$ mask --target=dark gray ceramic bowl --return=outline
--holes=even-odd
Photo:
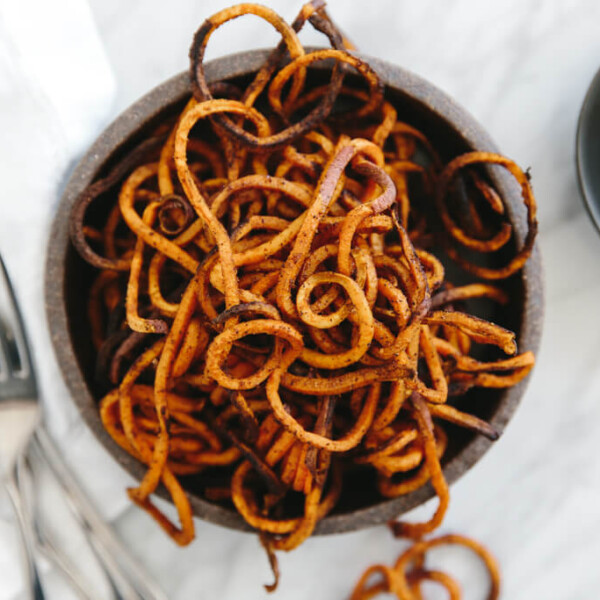
[[[118,447],[103,429],[97,410],[98,399],[93,382],[93,354],[86,317],[85,300],[93,269],[80,259],[69,241],[68,218],[72,204],[80,192],[102,173],[116,156],[125,152],[166,116],[181,108],[190,93],[188,74],[182,73],[154,89],[116,119],[99,137],[76,167],[67,185],[55,218],[48,248],[46,279],[46,298],[47,316],[54,346],[65,379],[83,418],[110,454],[136,478],[140,479],[146,468]],[[496,146],[478,123],[449,97],[429,83],[400,68],[379,60],[365,57],[387,86],[387,96],[397,107],[401,119],[415,125],[429,136],[446,160],[459,153],[472,150],[497,151]],[[406,496],[391,500],[379,499],[368,480],[345,485],[340,504],[332,514],[319,523],[316,533],[324,534],[354,530],[386,522],[431,498],[433,490],[428,486]],[[541,333],[543,302],[540,256],[537,247],[526,267],[506,283],[512,298],[509,306],[491,315],[492,319],[516,331],[520,350],[537,350]],[[508,390],[472,390],[461,402],[461,407],[486,419],[500,432],[504,431],[527,386],[525,381]],[[460,429],[452,429],[450,437],[453,441],[444,460],[444,472],[449,482],[454,482],[482,457],[492,444],[489,440]],[[242,79],[258,69],[267,55],[266,51],[255,51],[226,57],[206,64],[208,81]],[[228,527],[245,530],[250,529],[233,508],[208,502],[194,492],[193,482],[185,482],[195,514],[199,517]],[[506,201],[518,242],[522,242],[526,227],[518,189],[501,173],[491,169],[490,173]],[[324,75],[323,69],[310,70],[309,82]]]
[[[594,77],[586,94],[580,113],[577,130],[576,149],[576,157],[579,185],[588,212],[599,232],[600,230],[600,69]]]

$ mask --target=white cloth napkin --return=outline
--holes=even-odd
[[[77,456],[77,463],[72,465],[107,517],[116,516],[126,505],[125,495],[114,492],[124,487],[126,475],[108,457],[78,416],[60,375],[47,332],[43,291],[45,251],[51,220],[72,164],[105,125],[114,100],[116,85],[87,2],[83,0],[20,0],[16,2],[1,0],[0,8],[0,250],[12,279],[26,324],[38,373],[38,383],[44,406],[44,418],[48,427],[68,458]],[[21,587],[19,557],[8,502],[0,490],[0,600],[16,599]]]

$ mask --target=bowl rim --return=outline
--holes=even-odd
[[[89,391],[72,346],[66,306],[65,260],[69,246],[68,216],[75,198],[93,179],[101,168],[120,145],[168,106],[172,105],[190,94],[189,73],[182,72],[154,88],[118,116],[96,139],[74,169],[64,190],[52,224],[47,250],[45,277],[45,296],[46,316],[52,342],[59,366],[72,398],[85,422],[105,449],[138,481],[147,469],[118,446],[104,429],[98,416],[97,403]],[[497,147],[487,133],[471,115],[443,91],[411,72],[380,59],[356,53],[374,69],[387,87],[394,88],[433,113],[452,127],[468,147],[498,153]],[[317,526],[315,534],[342,533],[382,524],[423,503],[435,494],[428,484],[411,494],[393,499],[385,499],[374,505],[342,514],[326,516]],[[521,273],[523,284],[523,305],[518,342],[520,350],[537,351],[541,338],[543,307],[542,267],[538,243]],[[208,82],[240,76],[258,70],[270,50],[255,50],[231,55],[208,62],[205,68]],[[211,503],[194,494],[188,493],[194,514],[207,521],[238,530],[254,531],[237,512]],[[444,474],[449,484],[453,483],[477,462],[493,444],[482,436],[476,436],[444,466]],[[528,382],[528,377],[517,385],[504,391],[490,424],[501,434],[517,408]],[[522,243],[525,232],[525,222],[515,209],[520,202],[517,194],[507,186],[505,177],[492,174],[506,200],[518,243]],[[157,495],[169,499],[164,489],[158,488]]]

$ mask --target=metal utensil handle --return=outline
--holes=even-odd
[[[60,548],[56,546],[48,539],[38,539],[38,551],[62,576],[81,600],[98,600],[100,597],[96,594],[94,589],[75,566],[64,552]],[[41,536],[38,531],[38,538]]]
[[[31,600],[45,600],[35,560],[35,536],[32,522],[22,497],[19,490],[15,468],[10,475],[6,478],[5,485],[9,497],[12,503],[21,539],[24,569],[25,578],[26,578],[25,584],[28,591],[28,595]]]
[[[117,561],[109,552],[107,548],[100,542],[88,528],[86,528],[86,534],[91,547],[96,557],[104,569],[109,581],[115,600],[146,600],[124,574]],[[82,524],[84,528],[87,526]]]
[[[41,425],[36,431],[34,442],[38,444],[43,457],[60,483],[71,503],[75,515],[81,522],[89,533],[90,541],[100,559],[112,578],[124,598],[131,598],[132,586],[143,600],[168,600],[167,596],[159,586],[151,579],[146,571],[122,544],[99,514],[65,463],[46,430]]]
[[[54,543],[44,521],[37,512],[38,504],[35,500],[36,495],[31,493],[35,486],[35,477],[32,464],[28,457],[22,456],[17,465],[17,482],[22,500],[29,514],[35,537],[35,546],[38,553],[48,560],[51,564],[62,576],[81,600],[97,600],[101,599],[96,593],[89,581],[75,566],[67,555],[58,547]],[[38,456],[38,464],[42,459]]]
[[[53,536],[47,526],[44,518],[34,512],[32,518],[36,536],[36,547],[40,554],[45,557],[70,585],[72,589],[81,600],[99,600],[100,598],[94,586],[86,577],[82,571],[78,569],[67,554],[62,550],[61,546],[54,543]],[[24,491],[27,478],[30,484],[30,489],[35,479],[31,460],[24,460],[19,463],[18,478],[19,485],[22,495],[28,506],[31,506],[31,500]],[[118,591],[110,574],[100,561],[100,565],[111,591],[111,600],[126,600]],[[32,442],[30,449],[35,455],[36,468],[48,469],[48,465],[41,455],[40,445]],[[71,525],[79,528],[79,532],[88,542],[92,551],[96,554],[96,549],[90,540],[89,532],[80,519],[76,518]],[[135,595],[131,597],[139,600],[137,593],[132,589]],[[71,501],[65,497],[67,504],[71,508]],[[30,454],[27,458],[31,458]]]

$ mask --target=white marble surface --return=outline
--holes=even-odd
[[[574,141],[577,116],[586,89],[600,62],[600,3],[594,0],[417,1],[380,0],[369,2],[330,0],[330,11],[343,29],[364,52],[405,66],[446,90],[487,128],[504,153],[531,168],[541,224],[540,242],[546,270],[546,313],[544,338],[530,386],[516,416],[495,448],[452,488],[452,502],[442,530],[464,532],[486,543],[499,557],[504,577],[503,598],[514,600],[594,600],[600,596],[600,462],[597,451],[600,428],[600,318],[596,309],[600,290],[600,238],[590,224],[578,194],[574,164]],[[127,507],[123,489],[129,479],[94,442],[70,405],[48,349],[41,308],[40,266],[48,222],[67,166],[108,121],[148,89],[186,67],[188,45],[196,26],[228,1],[89,0],[99,37],[94,56],[80,57],[77,34],[70,32],[72,52],[60,57],[64,75],[86,73],[80,63],[90,60],[98,79],[90,78],[83,84],[88,93],[75,98],[58,120],[57,131],[45,133],[28,119],[27,106],[11,104],[20,68],[31,73],[26,51],[15,45],[0,53],[0,67],[15,77],[0,81],[0,125],[12,125],[11,135],[0,136],[0,250],[11,268],[25,267],[16,282],[32,332],[54,432],[81,451],[78,472],[136,555],[149,567],[173,600],[215,598],[252,600],[265,597],[261,584],[271,578],[256,538],[197,522],[197,540],[187,549],[176,549],[143,513]],[[392,562],[404,546],[381,527],[357,533],[308,540],[300,549],[281,557],[283,578],[276,597],[286,599],[344,599],[361,571],[371,562]],[[249,18],[216,34],[208,56],[271,44],[277,39],[264,25]],[[14,535],[8,523],[6,506],[0,504],[0,600],[19,599]],[[483,573],[461,554],[447,552],[440,556],[465,583],[465,599],[484,598]],[[90,15],[78,0],[60,0],[58,9],[62,24],[88,23]],[[18,3],[1,0],[0,33],[11,24]],[[290,20],[296,13],[299,1],[272,0],[269,4]],[[35,163],[37,177],[16,176],[28,162]],[[40,35],[48,35],[39,24],[52,17],[32,10]],[[50,576],[54,599],[70,598]],[[49,83],[42,78],[38,87],[47,93]],[[317,35],[304,35],[305,42],[320,41]],[[40,96],[33,96],[31,105],[40,106]]]

